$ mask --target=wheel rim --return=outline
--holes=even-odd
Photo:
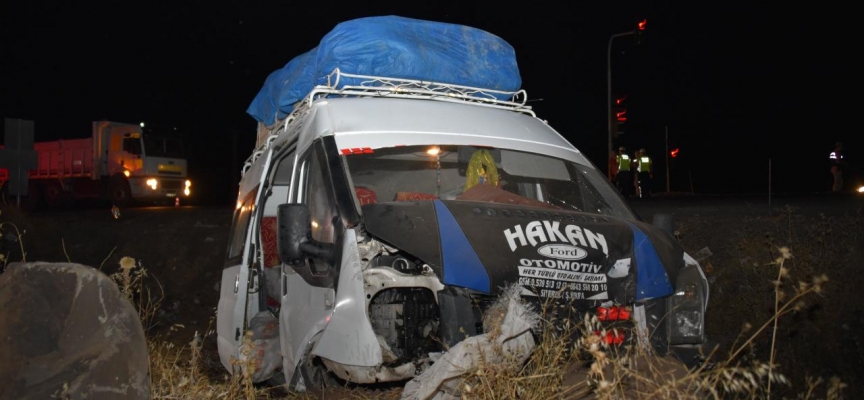
[[[128,184],[124,182],[119,182],[114,185],[112,192],[112,200],[116,202],[123,202],[128,201],[130,197]]]
[[[46,200],[50,205],[55,206],[59,204],[62,193],[56,186],[49,186],[46,190]]]

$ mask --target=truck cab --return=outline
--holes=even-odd
[[[156,131],[142,129],[142,126],[104,121],[93,122],[94,145],[101,147],[94,154],[101,169],[101,176],[106,177],[108,196],[115,205],[122,206],[134,201],[162,203],[172,203],[179,198],[187,198],[191,196],[191,181],[187,176],[187,164],[182,140],[175,135],[162,134]]]
[[[237,360],[248,356],[242,346],[251,344],[271,348],[255,373],[256,381],[281,376],[292,390],[326,386],[333,379],[362,384],[412,379],[433,363],[434,356],[467,337],[479,334],[484,310],[508,286],[519,285],[526,300],[541,303],[553,302],[575,312],[573,320],[603,310],[625,310],[631,323],[647,336],[654,348],[665,353],[704,344],[704,314],[708,299],[708,284],[699,264],[682,249],[669,234],[639,219],[593,163],[530,108],[524,91],[504,93],[449,84],[381,77],[355,76],[335,70],[333,82],[352,77],[361,85],[317,85],[290,114],[270,128],[259,124],[259,144],[244,165],[222,278],[217,316],[218,350],[225,369],[237,372]]]

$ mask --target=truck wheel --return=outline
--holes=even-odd
[[[115,178],[112,183],[111,187],[110,198],[113,204],[119,207],[123,207],[128,206],[131,202],[131,191],[129,183],[126,179],[119,178]]]
[[[62,188],[59,184],[55,183],[47,184],[44,190],[44,194],[46,202],[49,207],[60,207],[68,205],[70,198],[70,196],[62,190]]]

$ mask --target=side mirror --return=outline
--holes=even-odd
[[[310,240],[310,218],[308,206],[301,204],[280,204],[277,210],[278,243],[277,247],[280,260],[286,264],[298,264],[303,257],[300,245]]]
[[[280,204],[277,209],[278,245],[277,245],[280,261],[285,264],[294,265],[300,264],[303,259],[307,257],[320,259],[332,264],[334,256],[334,246],[331,244],[315,242],[311,237],[311,219],[308,206],[304,204]]]

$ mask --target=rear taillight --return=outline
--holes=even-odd
[[[602,322],[613,321],[624,321],[630,319],[630,311],[623,306],[614,306],[610,307],[597,307],[597,316],[598,320]]]
[[[603,335],[601,331],[594,331],[594,335],[601,336],[603,341],[608,345],[615,345],[623,343],[625,338],[625,333],[623,330],[615,329],[607,330],[605,336]]]

